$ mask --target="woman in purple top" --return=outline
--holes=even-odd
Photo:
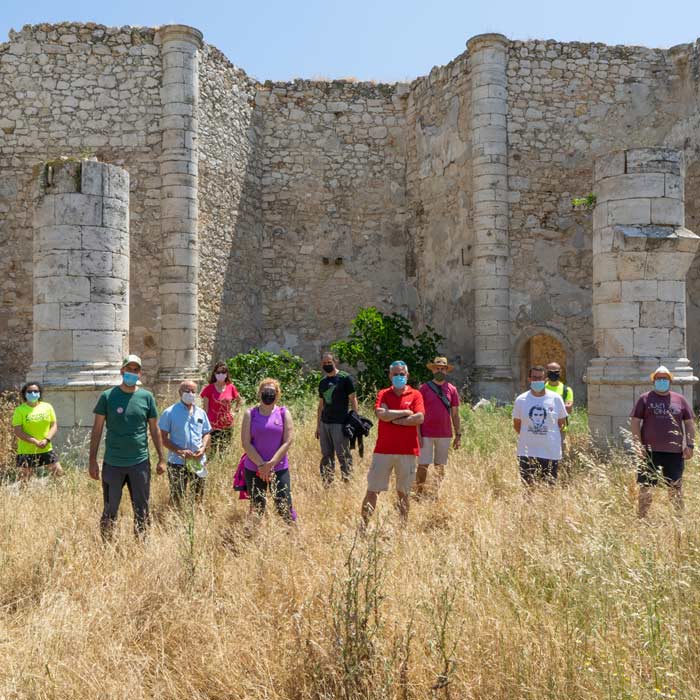
[[[252,507],[260,516],[264,513],[266,506],[266,494],[269,488],[274,499],[277,511],[289,523],[293,518],[290,478],[288,464],[288,451],[293,439],[293,423],[291,414],[285,407],[276,405],[281,395],[279,382],[271,377],[262,380],[258,388],[259,404],[245,412],[241,429],[242,444],[246,454],[244,465],[245,471],[246,489],[250,497]]]

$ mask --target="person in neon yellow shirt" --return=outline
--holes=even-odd
[[[568,415],[572,414],[574,399],[573,389],[561,382],[561,368],[559,364],[555,362],[550,362],[547,366],[547,380],[545,388],[558,394],[562,397]],[[566,433],[568,430],[568,417],[567,422],[561,429],[562,455],[566,448]]]
[[[24,402],[14,410],[12,421],[13,431],[18,440],[16,465],[22,479],[27,480],[35,469],[45,467],[55,476],[61,476],[63,472],[60,463],[51,443],[51,439],[55,436],[57,429],[57,422],[55,412],[51,404],[41,400],[42,388],[38,383],[26,383],[20,391]]]

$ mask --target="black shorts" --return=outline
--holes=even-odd
[[[661,477],[665,484],[669,484],[673,482],[680,481],[683,475],[684,467],[684,461],[682,453],[675,453],[646,450],[646,458],[638,465],[637,483],[646,486],[657,486]]]
[[[537,481],[542,481],[546,483],[553,483],[557,480],[558,466],[558,461],[541,458],[519,456],[519,465],[520,475],[523,482],[529,485],[533,484]]]
[[[16,457],[16,468],[25,468],[36,469],[42,467],[44,467],[59,461],[55,452],[52,450],[47,452],[36,454],[18,454]]]

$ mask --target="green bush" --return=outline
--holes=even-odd
[[[354,368],[356,373],[358,389],[362,396],[366,396],[383,387],[388,386],[388,367],[393,360],[402,360],[408,364],[410,376],[409,381],[413,385],[431,378],[433,374],[424,366],[439,354],[438,347],[444,339],[430,326],[415,336],[410,320],[398,314],[385,314],[373,307],[361,308],[351,323],[349,339],[331,344],[331,349],[338,357],[340,361]]]
[[[281,383],[283,402],[287,403],[315,396],[320,378],[320,371],[306,370],[303,359],[284,350],[278,353],[253,349],[246,353],[239,354],[226,361],[232,380],[246,402],[257,403],[257,390],[259,382],[268,376],[276,379]]]

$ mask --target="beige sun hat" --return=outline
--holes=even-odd
[[[673,378],[673,373],[669,370],[665,366],[661,365],[652,372],[649,379],[653,382],[658,374],[665,374],[669,376],[672,382]]]
[[[447,372],[453,371],[454,366],[449,363],[446,357],[439,356],[434,358],[432,362],[426,364],[426,367],[432,371],[434,370],[441,369]]]

